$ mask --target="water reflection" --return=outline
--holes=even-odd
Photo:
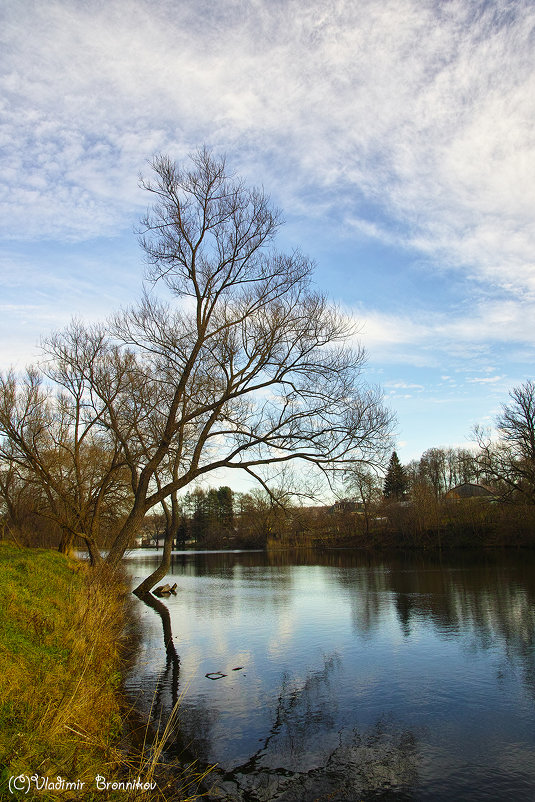
[[[179,584],[178,596],[144,614],[146,651],[132,675],[130,689],[155,695],[155,712],[168,710],[187,685],[180,716],[180,731],[167,747],[170,756],[178,755],[186,742],[196,756],[210,764],[217,761],[218,792],[211,797],[224,800],[401,799],[531,799],[535,788],[534,667],[535,582],[532,557],[496,553],[474,558],[466,554],[448,561],[401,555],[379,559],[349,551],[264,553],[174,554],[171,578]],[[144,554],[131,560],[136,576],[150,569],[150,558]],[[213,683],[205,673],[222,670],[227,676]]]
[[[269,802],[273,800],[355,800],[367,792],[385,791],[394,787],[408,790],[416,783],[417,775],[416,737],[409,731],[400,731],[386,719],[378,721],[370,731],[361,733],[356,727],[348,733],[334,732],[338,702],[330,676],[340,665],[339,655],[325,657],[322,669],[310,673],[299,688],[287,675],[283,677],[270,729],[255,752],[243,763],[226,772],[216,770],[217,788],[211,798],[223,800],[251,799]],[[331,732],[331,738],[325,738],[326,732]]]
[[[170,613],[168,607],[161,601],[150,593],[141,596],[141,601],[150,608],[154,610],[161,619],[163,632],[163,641],[166,653],[166,666],[160,674],[155,690],[154,699],[154,716],[161,720],[165,703],[162,696],[166,687],[170,689],[171,703],[171,709],[177,704],[179,696],[178,688],[179,683],[180,660],[173,641],[173,637]]]

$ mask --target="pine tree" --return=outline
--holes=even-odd
[[[228,535],[233,532],[234,524],[233,501],[233,494],[231,488],[227,486],[220,486],[217,492],[219,509],[218,511],[220,528]]]
[[[395,451],[393,451],[385,477],[383,493],[384,497],[388,499],[398,500],[402,500],[405,494],[407,487],[407,480],[405,476],[404,470]]]
[[[203,489],[196,488],[191,494],[193,505],[193,513],[191,523],[191,534],[196,543],[199,543],[206,538],[208,531],[208,524],[209,520],[207,500],[207,495]]]

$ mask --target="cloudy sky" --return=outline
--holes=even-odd
[[[531,0],[205,0],[46,0],[4,0],[0,14],[0,368],[36,359],[38,339],[74,316],[98,320],[139,295],[144,263],[133,230],[148,201],[137,182],[151,155],[160,150],[179,160],[203,142],[227,155],[230,166],[252,183],[262,184],[285,214],[281,247],[298,246],[317,262],[316,284],[358,321],[368,356],[367,378],[381,385],[398,416],[398,451],[403,461],[418,457],[427,447],[466,444],[473,424],[490,422],[511,388],[534,375],[535,343],[535,6]]]

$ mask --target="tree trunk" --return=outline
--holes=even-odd
[[[145,517],[145,509],[142,507],[134,507],[116,538],[106,557],[106,563],[112,567],[116,567],[120,562],[126,550],[130,547],[139,531]]]
[[[166,528],[162,556],[160,564],[133,592],[138,596],[142,597],[149,593],[152,588],[162,579],[166,576],[169,571],[171,562],[171,555],[173,542],[178,526],[173,523]]]
[[[90,561],[92,567],[96,567],[101,565],[103,561],[102,556],[98,547],[92,537],[85,536],[84,539],[86,543]]]
[[[72,532],[67,530],[63,530],[59,545],[58,546],[58,551],[63,554],[70,556],[73,550],[74,536]]]

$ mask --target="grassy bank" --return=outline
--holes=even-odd
[[[116,579],[108,576],[106,584],[81,564],[69,561],[57,552],[38,549],[19,549],[2,544],[0,548],[0,780],[0,798],[51,799],[112,799],[114,794],[95,791],[95,776],[115,778],[120,768],[120,755],[115,747],[122,729],[119,695],[122,635],[124,626],[124,589]],[[8,785],[9,777],[38,775],[27,794],[22,787],[10,796]],[[36,786],[57,781],[58,776],[71,786],[38,791]]]
[[[10,776],[37,774],[41,779],[62,777],[65,781],[83,783],[84,797],[77,789],[54,789],[48,798],[61,799],[91,798],[89,787],[97,774],[108,777],[117,770],[117,754],[114,749],[122,727],[118,689],[121,681],[121,635],[124,623],[124,589],[113,579],[108,589],[82,565],[69,561],[57,552],[38,549],[21,549],[0,545],[0,770],[4,785]],[[38,794],[33,786],[25,798],[47,799],[47,792]]]
[[[149,737],[142,750],[125,747],[125,722],[129,716],[120,689],[127,648],[128,591],[119,575],[92,571],[85,563],[70,561],[55,551],[40,549],[20,549],[0,543],[0,799],[49,800],[148,802],[197,799],[198,787],[206,772],[196,770],[194,766],[176,766],[166,772],[158,765],[167,734]],[[31,779],[12,784],[18,776]],[[174,722],[177,714],[175,710],[166,732]]]

